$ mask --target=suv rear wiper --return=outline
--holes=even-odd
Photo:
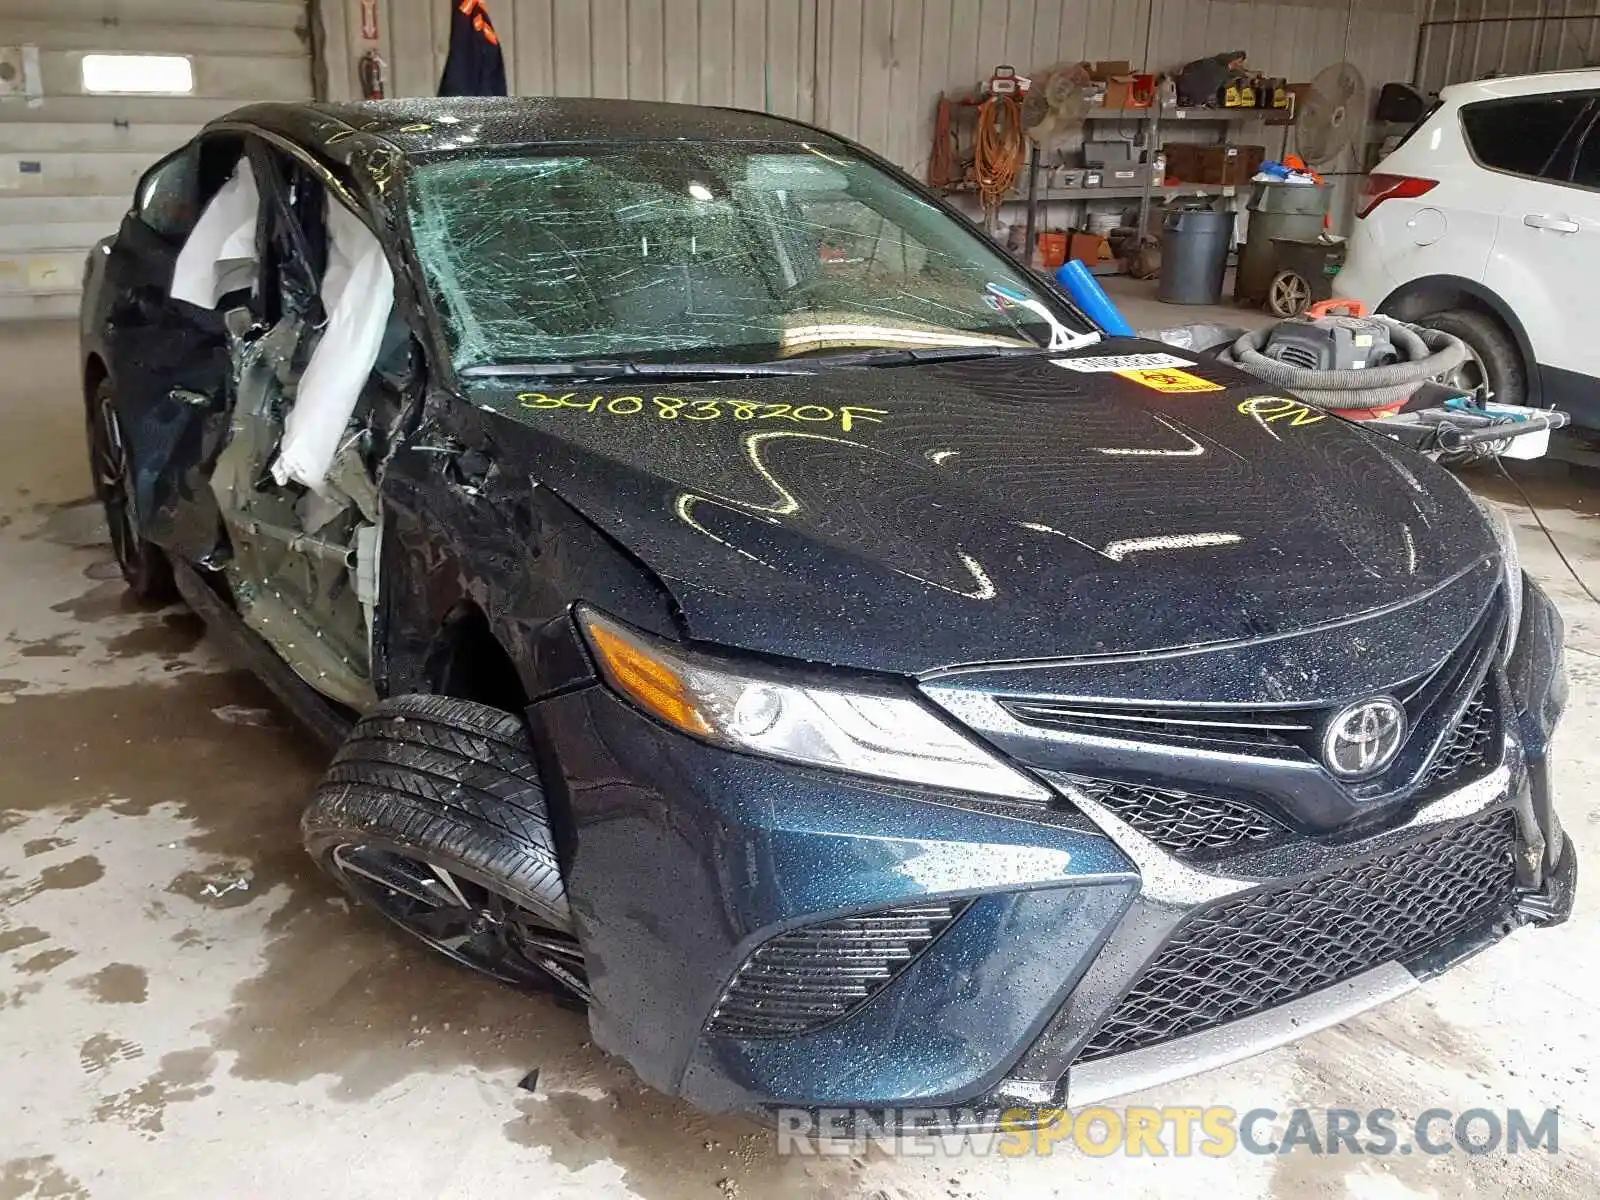
[[[581,360],[577,361],[541,363],[531,362],[480,364],[463,368],[458,372],[464,378],[518,378],[522,377],[607,379],[614,378],[732,378],[756,376],[807,376],[816,374],[815,367],[799,362],[706,363],[638,363],[622,360]]]

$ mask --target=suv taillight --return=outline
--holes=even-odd
[[[1373,173],[1366,178],[1355,214],[1357,218],[1365,218],[1383,201],[1393,198],[1416,198],[1436,188],[1438,181],[1424,178],[1380,173]]]

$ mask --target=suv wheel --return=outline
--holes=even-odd
[[[1445,377],[1443,382],[1469,391],[1484,387],[1490,400],[1501,403],[1517,405],[1525,404],[1528,393],[1527,368],[1510,332],[1494,317],[1472,309],[1453,309],[1418,318],[1418,323],[1452,334],[1465,342],[1470,352],[1467,362]]]
[[[132,470],[114,402],[114,389],[109,378],[99,382],[93,395],[88,416],[88,441],[94,491],[104,510],[113,551],[120,570],[132,594],[143,603],[166,604],[178,599],[171,566],[162,549],[140,537]]]
[[[464,965],[512,985],[548,989],[552,982],[581,1000],[589,997],[582,953],[575,938],[542,789],[521,717],[484,705],[444,697],[409,695],[386,700],[358,723],[339,752],[301,819],[306,850],[347,892],[429,946]]]

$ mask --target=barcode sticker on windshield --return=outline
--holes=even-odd
[[[1071,370],[1090,373],[1112,372],[1194,366],[1195,361],[1164,353],[1152,353],[1109,356],[1095,356],[1051,360],[1058,366]]]

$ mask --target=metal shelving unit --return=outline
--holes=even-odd
[[[1139,186],[1090,188],[1086,187],[1040,188],[1038,150],[1035,146],[1030,153],[1025,188],[1002,200],[1002,204],[1027,204],[1025,253],[1030,264],[1033,258],[1038,204],[1050,201],[1088,202],[1093,200],[1140,199],[1139,229],[1147,228],[1152,201],[1156,196],[1203,195],[1231,197],[1237,194],[1237,186],[1189,183],[1168,186],[1149,175]],[[1149,157],[1159,148],[1162,123],[1229,125],[1263,119],[1277,110],[1265,109],[1169,108],[1151,106],[1142,108],[1092,109],[1085,114],[1084,122],[1137,122],[1140,127],[1137,147]],[[948,194],[973,193],[974,187],[945,188]]]

